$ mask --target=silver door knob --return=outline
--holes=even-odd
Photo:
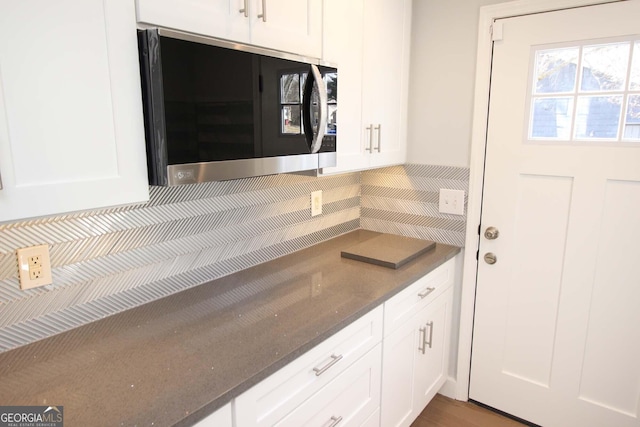
[[[493,253],[489,252],[484,255],[484,259],[486,263],[492,265],[496,263],[497,261],[497,256]]]
[[[499,236],[499,230],[496,228],[492,226],[486,229],[484,235],[486,239],[491,240],[497,239]]]

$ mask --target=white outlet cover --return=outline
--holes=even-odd
[[[52,277],[48,245],[39,245],[39,246],[17,249],[16,254],[17,254],[19,274],[20,287],[24,290],[51,284],[52,282]],[[38,277],[33,278],[30,275],[30,270],[35,269],[36,267],[39,271]],[[40,265],[30,265],[30,258],[37,257]]]
[[[439,212],[443,213],[459,215],[464,215],[464,202],[465,192],[462,190],[440,189],[439,198]]]
[[[311,193],[311,216],[313,217],[322,214],[322,190],[318,190]]]

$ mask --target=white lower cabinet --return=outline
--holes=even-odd
[[[275,426],[374,427],[409,426],[444,384],[447,378],[453,295],[453,277],[456,259],[451,259],[364,316],[354,322],[236,398],[234,403],[235,427]],[[225,418],[218,424],[198,424],[198,427],[213,425],[229,425]]]
[[[380,406],[381,364],[381,345],[380,343],[346,370],[275,425],[281,427],[315,426],[319,427],[336,426],[361,426],[367,422],[370,415],[377,412]],[[379,420],[370,420],[371,425],[378,425]]]
[[[261,426],[290,426],[311,425],[310,417],[320,425],[329,425],[342,417],[341,426],[345,425],[347,419],[354,420],[348,425],[359,425],[356,420],[364,420],[379,407],[380,367],[383,308],[379,306],[236,398],[235,403],[236,427]],[[330,422],[332,416],[337,419]],[[347,401],[352,402],[345,407]]]
[[[193,426],[195,427],[233,427],[233,421],[231,403],[228,404],[219,409],[215,412],[199,422]]]
[[[448,356],[453,288],[449,287],[446,291],[389,335],[384,337],[381,415],[381,424],[386,427],[409,426],[418,416],[447,380]]]

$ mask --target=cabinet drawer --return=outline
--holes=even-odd
[[[455,269],[455,257],[437,268],[414,283],[389,300],[384,305],[385,312],[384,319],[384,336],[385,336],[397,329],[416,313],[425,307],[453,284]]]
[[[334,379],[342,372],[381,341],[382,337],[382,306],[379,306],[326,340],[238,397],[236,401],[237,426],[272,426]]]
[[[371,415],[378,411],[380,403],[381,365],[381,343],[364,356],[279,422],[275,426],[282,427],[317,426],[324,427],[331,425],[348,426],[360,426],[368,421],[374,425],[376,420],[368,420]]]

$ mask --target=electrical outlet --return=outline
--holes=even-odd
[[[318,190],[311,193],[311,217],[316,216],[322,214],[322,190]]]
[[[444,213],[460,215],[464,215],[464,198],[465,194],[463,190],[440,189],[439,198],[439,212]]]
[[[42,266],[41,259],[40,255],[34,255],[36,256],[32,256],[28,257],[29,267],[40,267]]]
[[[19,270],[20,287],[24,290],[36,287],[47,285],[52,283],[52,277],[48,245],[40,245],[32,247],[17,249],[18,266]]]

